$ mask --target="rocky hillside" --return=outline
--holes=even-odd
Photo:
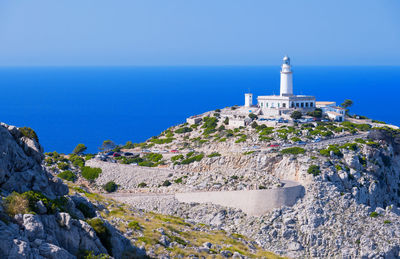
[[[0,258],[81,258],[92,259],[121,258],[135,258],[202,257],[212,254],[218,257],[279,258],[273,254],[266,251],[249,238],[239,235],[228,234],[224,231],[215,229],[206,225],[186,221],[176,216],[168,216],[152,212],[148,212],[125,205],[92,193],[85,187],[89,182],[83,181],[81,185],[67,181],[68,185],[42,166],[44,156],[36,134],[31,128],[22,128],[1,124],[0,129],[0,147],[1,151],[0,164]],[[66,159],[53,153],[52,159]],[[82,168],[78,165],[72,166],[74,171]],[[66,165],[70,160],[63,160]]]

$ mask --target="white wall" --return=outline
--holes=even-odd
[[[290,182],[286,187],[262,190],[232,191],[201,192],[181,193],[176,193],[175,198],[179,201],[189,203],[193,202],[198,203],[211,203],[223,206],[240,209],[247,214],[257,216],[262,215],[271,210],[283,206],[293,206],[298,198],[302,197],[304,194],[304,186]]]

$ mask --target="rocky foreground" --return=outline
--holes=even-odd
[[[0,258],[55,258],[59,259],[70,258],[102,259],[111,258],[188,258],[206,257],[211,254],[217,257],[252,258],[279,258],[273,254],[262,249],[255,241],[240,235],[232,235],[205,225],[187,222],[177,216],[168,216],[152,212],[148,212],[119,203],[90,192],[88,188],[68,182],[69,186],[42,166],[44,156],[36,134],[31,128],[21,128],[0,124],[0,241]]]

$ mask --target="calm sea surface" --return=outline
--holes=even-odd
[[[17,126],[30,126],[37,131],[41,143],[46,151],[71,152],[77,143],[85,143],[91,152],[96,152],[103,140],[110,139],[122,144],[129,140],[139,142],[159,133],[170,126],[184,122],[188,116],[236,104],[242,105],[244,101],[244,93],[249,91],[256,95],[279,94],[279,66],[273,67],[99,67],[35,68],[0,68],[0,121]],[[315,95],[318,100],[332,100],[339,104],[347,97],[355,102],[351,112],[395,124],[400,125],[400,67],[295,67],[294,66],[294,93]]]

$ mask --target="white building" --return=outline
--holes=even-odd
[[[290,60],[286,55],[283,59],[283,63],[281,67],[280,78],[280,95],[257,96],[258,104],[257,105],[261,110],[262,115],[280,115],[283,113],[288,113],[295,109],[299,109],[303,111],[310,111],[315,109],[315,96],[299,95],[293,95],[293,74],[291,69]]]
[[[341,107],[336,106],[336,102],[322,101],[318,102],[316,102],[316,107],[321,109],[324,116],[325,115],[326,115],[332,120],[341,122],[344,121],[345,115],[345,109]]]

